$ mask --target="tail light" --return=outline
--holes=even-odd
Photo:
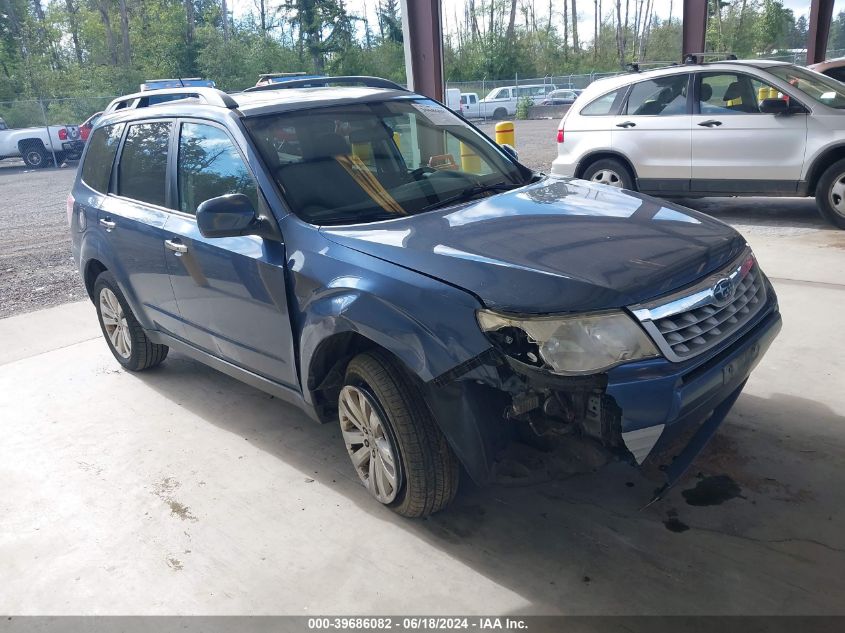
[[[564,130],[562,127],[557,130],[557,143],[563,143],[564,141]]]
[[[72,194],[73,193],[69,193],[66,200],[66,209],[68,225],[72,227],[72,218],[74,210],[75,200]]]
[[[68,139],[68,133],[66,128],[61,128],[63,129],[59,130],[58,135],[59,139],[63,141]]]

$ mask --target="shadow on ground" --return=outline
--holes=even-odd
[[[837,231],[836,229],[819,215],[814,198],[792,198],[728,197],[716,198],[678,199],[677,203],[702,212],[734,225],[750,224],[757,228],[781,228],[808,229]]]
[[[464,478],[457,499],[448,510],[424,520],[405,520],[376,505],[356,481],[335,425],[317,425],[296,409],[175,353],[161,368],[136,377],[168,399],[217,426],[239,436],[321,482],[339,489],[364,510],[396,525],[526,599],[532,613],[596,613],[596,605],[603,605],[599,613],[726,614],[843,613],[845,537],[840,529],[845,488],[844,447],[840,439],[818,435],[788,436],[781,429],[812,417],[816,428],[841,427],[845,418],[812,401],[782,394],[768,399],[744,394],[720,431],[683,480],[664,499],[645,509],[655,485],[625,463],[615,462],[597,472],[532,486],[478,488]]]

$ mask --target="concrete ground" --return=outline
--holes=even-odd
[[[663,500],[643,510],[655,485],[618,462],[597,472],[534,486],[478,489],[465,482],[452,508],[426,520],[404,520],[373,503],[355,478],[334,425],[318,426],[293,408],[175,353],[158,369],[141,375],[122,372],[100,338],[92,305],[82,301],[0,320],[0,490],[0,612],[11,614],[325,614],[330,613],[845,614],[845,402],[842,315],[845,311],[845,233],[826,229],[801,204],[769,212],[767,204],[751,201],[740,225],[775,284],[781,299],[785,327],[716,437],[685,479]]]
[[[655,485],[619,462],[596,472],[534,486],[477,488],[465,481],[452,508],[427,520],[403,520],[375,504],[357,482],[334,425],[318,426],[293,408],[175,353],[155,371],[135,375],[122,371],[101,340],[92,305],[84,301],[21,314],[22,310],[66,301],[64,275],[39,298],[17,293],[11,317],[0,320],[0,531],[0,614],[327,614],[331,613],[845,614],[845,380],[845,329],[845,233],[825,226],[810,200],[712,199],[684,202],[730,222],[745,234],[780,293],[784,329],[711,444],[668,497],[645,509]],[[3,250],[25,245],[35,267],[65,252],[44,246],[41,236],[51,222],[50,240],[65,243],[63,199],[38,205],[29,234],[21,208],[6,230],[28,238],[3,242]],[[547,164],[556,121],[518,123],[517,143],[524,160]],[[0,175],[0,186],[7,200],[35,200],[41,185],[11,179]],[[0,270],[0,290],[19,287],[7,269],[23,259],[10,257]],[[70,181],[71,173],[52,170],[22,177]]]

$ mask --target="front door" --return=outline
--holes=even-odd
[[[697,75],[696,100],[692,117],[692,190],[705,192],[772,193],[794,192],[801,177],[807,136],[807,114],[774,115],[760,112],[760,103],[765,99],[789,99],[775,88],[750,75],[737,72],[704,72]]]
[[[205,238],[200,234],[195,217],[196,209],[204,200],[230,193],[243,193],[251,199],[256,209],[265,204],[245,161],[230,136],[222,127],[206,122],[183,121],[180,125],[176,163],[176,211],[168,220],[166,227],[169,238],[164,245],[170,277],[185,329],[185,338],[194,345],[250,371],[288,386],[297,386],[290,318],[288,312],[284,267],[285,251],[283,244],[253,236],[222,238]]]
[[[688,113],[688,93],[689,75],[685,73],[659,77],[634,83],[619,115],[614,118],[611,127],[612,147],[631,161],[637,173],[638,183],[641,190],[652,192],[683,192],[687,190],[691,174],[691,144],[690,117]]]

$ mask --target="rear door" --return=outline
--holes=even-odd
[[[688,189],[691,176],[691,131],[689,93],[690,76],[687,72],[639,81],[631,85],[626,102],[612,123],[612,147],[629,159],[635,168],[640,189],[653,192],[682,192]]]
[[[127,123],[114,173],[109,195],[104,197],[99,210],[97,227],[110,254],[109,263],[113,273],[135,308],[141,311],[156,329],[178,336],[182,334],[181,323],[166,266],[163,243],[166,236],[163,229],[168,217],[167,171],[168,151],[173,123],[170,119]]]
[[[175,181],[172,193],[175,209],[167,223],[166,257],[170,278],[185,328],[185,338],[196,346],[260,375],[292,387],[297,385],[291,328],[286,295],[284,244],[252,236],[221,238],[205,238],[200,234],[195,217],[197,208],[204,200],[230,193],[243,193],[251,199],[256,209],[265,209],[267,216],[271,215],[237,144],[223,127],[207,121],[183,119],[179,123],[173,148]]]
[[[755,77],[741,72],[703,72],[697,74],[696,100],[692,121],[692,190],[707,192],[795,192],[801,176],[807,139],[807,114],[774,115],[760,112],[760,103],[765,99],[789,99],[775,88]]]

